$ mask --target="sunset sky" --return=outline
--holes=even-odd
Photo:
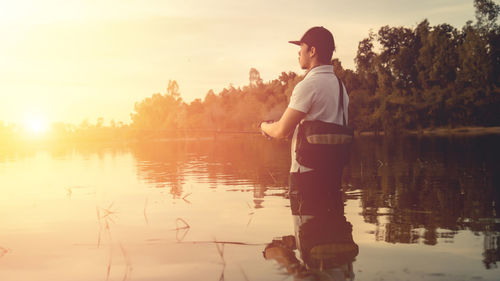
[[[272,1],[249,1],[219,0],[215,1],[187,0],[141,1],[137,0],[65,0],[0,0],[0,120],[19,123],[35,120],[42,122],[62,121],[78,124],[87,117],[92,124],[100,116],[104,117],[106,125],[112,119],[128,123],[135,103],[155,93],[164,93],[169,80],[177,80],[182,98],[187,102],[203,97],[211,88],[217,93],[231,83],[236,87],[248,84],[248,72],[251,67],[258,69],[264,81],[275,79],[283,71],[302,72],[298,66],[298,47],[286,42],[299,39],[309,27],[320,25],[332,30],[338,48],[334,56],[340,59],[345,68],[353,68],[358,42],[367,36],[371,28],[375,31],[383,25],[412,27],[427,17],[432,26],[445,22],[461,29],[467,20],[474,20],[473,0],[434,0],[410,1],[406,0],[348,1],[333,0],[313,1],[278,0]]]

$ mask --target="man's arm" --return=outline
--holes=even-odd
[[[306,113],[288,107],[278,122],[272,123],[261,123],[260,127],[262,131],[271,137],[276,138],[285,138],[291,133],[292,133],[296,126],[306,115]]]

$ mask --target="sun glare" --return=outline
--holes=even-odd
[[[30,119],[26,121],[25,125],[25,129],[29,132],[33,134],[37,134],[37,135],[45,133],[47,131],[48,127],[47,123],[45,122],[41,119]]]

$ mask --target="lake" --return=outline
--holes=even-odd
[[[500,135],[477,137],[413,137],[389,138],[357,137],[349,166],[344,169],[340,210],[310,215],[306,209],[316,207],[314,202],[295,202],[288,193],[289,143],[266,140],[258,136],[124,144],[108,144],[42,145],[0,149],[0,280],[307,280],[499,280],[500,244]]]

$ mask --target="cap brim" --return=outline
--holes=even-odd
[[[297,45],[301,45],[302,42],[300,41],[288,41],[289,43]]]

